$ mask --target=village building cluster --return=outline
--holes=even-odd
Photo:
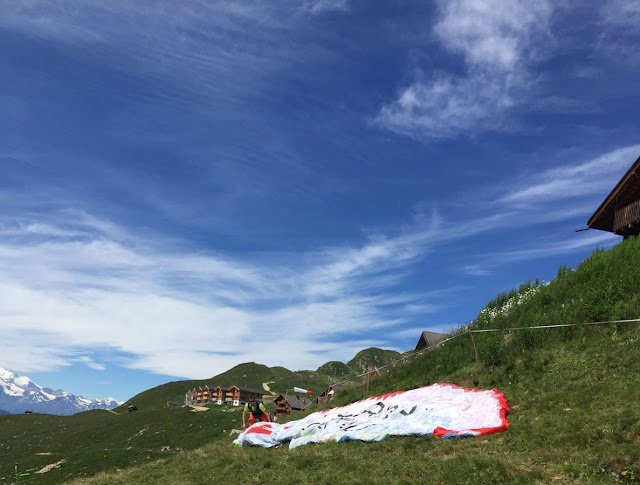
[[[242,406],[252,398],[262,400],[264,395],[263,391],[251,388],[233,385],[228,387],[209,385],[204,385],[188,390],[185,396],[185,405],[199,405],[208,404]],[[274,401],[274,413],[276,417],[295,414],[307,408],[313,401],[307,396],[301,396],[285,394],[279,394]],[[433,332],[423,331],[414,352],[422,350],[427,347],[436,345],[447,337],[443,334]],[[320,404],[329,402],[338,393],[342,390],[342,385],[334,384],[325,389],[313,402]]]
[[[244,387],[239,387],[234,385],[229,387],[213,386],[204,385],[187,391],[185,398],[185,404],[189,405],[200,404],[217,404],[219,405],[228,404],[236,406],[244,405],[249,399],[253,398],[261,400],[263,395],[263,391]]]
[[[264,396],[263,391],[246,387],[233,386],[227,387],[205,385],[188,390],[185,396],[185,405],[198,405],[209,404],[243,406],[249,399],[254,398],[260,401]],[[301,396],[285,394],[281,394],[276,397],[274,401],[275,408],[273,413],[276,418],[285,415],[293,415],[303,410],[313,403],[324,403],[328,402],[338,393],[342,390],[342,386],[338,385],[333,385],[325,389],[314,401],[307,396]]]

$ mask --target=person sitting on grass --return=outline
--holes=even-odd
[[[256,398],[254,397],[249,399],[245,405],[244,410],[242,414],[242,425],[244,430],[246,427],[246,422],[245,417],[248,412],[249,414],[249,420],[248,424],[250,426],[259,421],[264,421],[269,422],[270,418],[269,414],[262,402],[256,402]]]

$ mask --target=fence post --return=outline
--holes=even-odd
[[[371,374],[370,367],[367,367],[366,382],[366,391],[368,394],[369,390],[370,380]]]
[[[479,355],[473,334],[471,331],[470,327],[469,330],[469,335],[470,335],[474,351],[476,360],[477,363],[480,364],[480,359]]]

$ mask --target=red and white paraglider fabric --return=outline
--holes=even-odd
[[[245,446],[275,447],[288,442],[291,448],[310,443],[319,443],[333,440],[339,442],[351,440],[380,441],[390,436],[415,435],[419,436],[434,435],[441,438],[479,436],[504,431],[509,425],[506,416],[509,409],[505,396],[496,389],[488,390],[471,389],[449,384],[435,384],[408,391],[398,391],[381,396],[373,397],[344,406],[314,413],[302,419],[281,425],[277,423],[257,423],[245,430],[233,443]]]

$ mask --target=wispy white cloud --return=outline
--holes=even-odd
[[[346,8],[346,2],[317,1],[302,5],[293,1],[274,3],[256,1],[228,2],[221,1],[207,2],[195,0],[176,3],[162,0],[146,7],[119,0],[109,2],[72,0],[63,4],[44,0],[31,0],[23,2],[2,1],[3,14],[0,18],[0,28],[62,44],[75,56],[95,57],[115,71],[144,79],[150,92],[149,99],[138,97],[129,102],[147,103],[152,96],[153,103],[207,112],[208,101],[215,100],[219,108],[223,101],[234,103],[264,91],[276,73],[299,62],[310,50],[309,46],[303,49],[292,39],[297,31],[305,28],[305,12]]]
[[[637,47],[640,40],[640,33],[637,26],[640,22],[640,3],[636,0],[611,0],[600,5],[599,11],[601,31],[596,47],[596,51],[609,62],[613,62],[623,66],[636,65],[640,64],[640,53]]]
[[[26,222],[14,225],[3,224],[3,231],[16,237],[0,241],[1,270],[0,283],[0,323],[3,358],[22,371],[48,370],[77,361],[98,369],[101,365],[85,357],[72,357],[90,349],[108,349],[131,356],[124,361],[129,366],[182,377],[206,377],[240,362],[250,360],[290,366],[292,359],[302,367],[312,367],[327,359],[345,359],[347,351],[363,343],[380,344],[380,340],[353,337],[368,330],[397,324],[418,313],[432,311],[422,295],[408,296],[390,312],[383,285],[357,284],[360,279],[386,278],[384,273],[407,265],[421,251],[404,247],[407,241],[388,239],[344,252],[328,251],[309,257],[306,265],[281,266],[237,261],[230,257],[184,251],[169,252],[110,223],[84,214],[59,230],[52,216],[45,231],[29,231],[24,228],[39,227],[40,222]],[[351,335],[347,343],[338,347],[333,343],[346,332]],[[195,342],[202,351],[193,354]],[[329,292],[316,290],[331,285]],[[411,306],[420,300],[421,307]]]
[[[599,12],[601,20],[605,24],[615,28],[623,28],[633,30],[637,35],[637,26],[640,21],[640,3],[636,0],[611,0],[600,5]]]
[[[495,201],[494,208],[509,207],[512,215],[503,227],[517,227],[517,219],[528,225],[539,225],[562,221],[579,221],[580,227],[584,227],[589,216],[640,154],[640,144],[615,149],[580,163],[570,163],[535,173],[526,173],[512,191]],[[609,233],[598,232],[577,234],[572,231],[565,231],[570,232],[570,236],[563,235],[551,241],[542,237],[536,243],[524,248],[513,249],[505,248],[501,251],[475,255],[471,258],[472,262],[460,265],[459,269],[462,273],[475,276],[487,276],[496,272],[499,267],[515,263],[541,259],[568,254],[584,248],[594,248],[598,246],[608,246],[618,241],[619,237]]]
[[[549,21],[553,8],[547,1],[531,3],[519,0],[499,1],[454,0],[440,3],[439,18],[433,29],[436,37],[451,54],[461,56],[464,62],[464,71],[462,75],[441,74],[429,76],[422,75],[408,86],[401,89],[395,100],[383,106],[376,120],[382,126],[396,132],[423,138],[452,138],[486,131],[510,129],[510,113],[526,100],[536,81],[530,67],[548,50]]]
[[[537,260],[562,255],[568,255],[577,250],[587,248],[608,247],[620,241],[620,238],[610,233],[592,233],[584,235],[573,234],[571,237],[552,241],[541,240],[525,248],[495,252],[476,256],[481,263],[466,266],[461,270],[467,274],[483,276],[495,271],[500,267],[519,262]],[[478,273],[473,271],[479,269]]]
[[[349,0],[305,0],[303,7],[305,10],[313,14],[317,14],[327,12],[335,12],[333,11],[343,12],[349,10]]]
[[[475,276],[488,276],[493,274],[493,270],[483,265],[479,264],[470,264],[462,268],[463,273]]]
[[[582,237],[578,236],[571,239],[557,241],[538,244],[534,247],[505,252],[498,257],[506,264],[517,261],[540,259],[561,254],[567,254],[579,248],[592,248],[612,245],[620,240],[620,238],[610,233],[593,233]]]
[[[105,365],[94,361],[94,360],[87,356],[82,356],[75,359],[75,360],[82,363],[83,364],[92,369],[102,371],[106,369]]]
[[[520,68],[522,64],[539,54],[540,47],[533,45],[534,40],[548,29],[548,21],[553,7],[547,2],[538,2],[534,5],[517,0],[499,1],[456,0],[440,3],[441,17],[433,29],[446,48],[455,53],[462,53],[468,66],[493,67],[507,72]]]
[[[600,193],[604,196],[615,184],[634,160],[640,155],[640,145],[633,145],[618,149],[579,164],[568,165],[547,170],[541,173],[527,176],[527,181],[518,188],[501,198],[500,202],[520,205],[537,204],[550,201]]]
[[[70,237],[77,237],[81,236],[81,233],[75,231],[65,230],[64,228],[56,227],[46,223],[32,223],[25,225],[19,225],[16,227],[8,227],[6,228],[0,227],[0,236],[7,237],[30,237],[40,235],[40,236],[69,238]]]
[[[396,100],[383,106],[376,122],[393,131],[416,137],[437,138],[452,138],[462,134],[469,135],[484,130],[496,130],[507,129],[505,114],[515,103],[511,86],[516,85],[524,88],[524,80],[517,75],[509,75],[496,79],[492,74],[479,72],[468,78],[454,78],[446,75],[426,81],[417,81],[400,91]]]

